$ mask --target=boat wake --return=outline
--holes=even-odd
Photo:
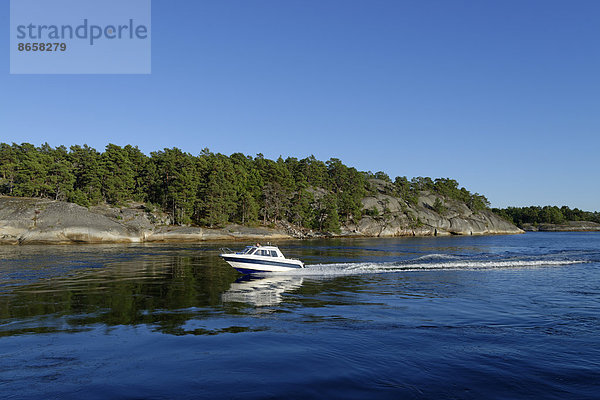
[[[586,263],[590,262],[585,260],[565,260],[537,258],[533,259],[508,259],[482,260],[462,259],[457,256],[435,254],[420,257],[412,260],[393,262],[336,263],[307,265],[306,268],[283,273],[272,273],[275,274],[293,276],[335,276],[388,273],[416,271],[441,270],[486,270],[499,269],[555,267]]]

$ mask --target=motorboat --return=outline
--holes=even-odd
[[[282,253],[277,246],[268,245],[262,246],[257,244],[252,246],[247,246],[240,252],[234,252],[228,249],[222,249],[220,256],[229,264],[238,271],[244,274],[248,274],[260,272],[282,272],[291,271],[304,268],[304,264],[301,260],[286,258]]]

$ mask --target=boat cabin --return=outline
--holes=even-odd
[[[273,246],[248,246],[239,254],[269,257],[285,258],[281,252],[277,247]]]

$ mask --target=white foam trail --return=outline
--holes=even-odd
[[[421,270],[451,270],[474,269],[520,268],[529,267],[538,267],[553,266],[577,264],[586,262],[581,260],[523,260],[519,261],[515,260],[509,261],[460,261],[436,263],[419,263],[415,264],[409,263],[402,265],[381,265],[373,264],[360,267],[361,270],[374,270],[384,272],[392,271]]]
[[[481,261],[456,261],[425,263],[416,263],[412,262],[400,263],[396,262],[386,263],[344,263],[307,265],[306,268],[279,274],[298,276],[340,276],[385,273],[408,271],[445,270],[471,270],[521,268],[529,268],[561,266],[585,263],[588,261],[580,260],[548,260],[539,259],[535,260]]]
[[[430,254],[422,256],[410,261],[415,261],[420,260],[418,261],[433,260],[450,260],[459,259],[459,256],[457,256],[446,254]]]

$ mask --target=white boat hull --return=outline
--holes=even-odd
[[[260,272],[280,272],[293,271],[304,267],[303,263],[299,260],[280,258],[276,258],[257,256],[251,256],[235,254],[221,254],[220,256],[231,266],[240,272],[246,274]]]

